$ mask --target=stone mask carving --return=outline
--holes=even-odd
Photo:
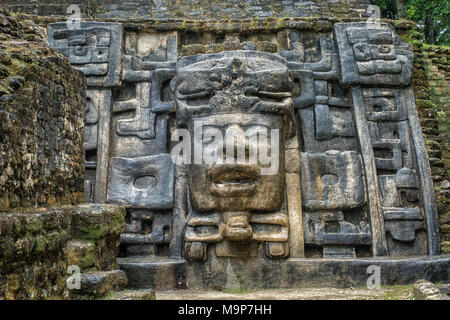
[[[382,23],[372,28],[361,22],[334,24],[332,30],[317,33],[294,29],[273,30],[263,41],[251,35],[225,33],[225,38],[205,31],[201,40],[182,30],[146,31],[115,23],[83,22],[79,31],[67,30],[65,23],[51,24],[48,30],[49,42],[69,57],[73,65],[85,73],[91,102],[86,124],[86,175],[88,199],[99,202],[119,203],[127,207],[129,223],[122,239],[126,255],[157,255],[203,262],[205,267],[223,257],[256,260],[259,267],[264,266],[268,258],[357,257],[435,254],[439,252],[436,211],[424,144],[420,131],[411,86],[412,52],[408,45],[402,42],[392,26]],[[189,138],[189,156],[183,164],[173,165],[171,142],[175,142],[175,130],[184,130]]]
[[[225,239],[237,241],[251,241],[254,232],[251,224],[253,212],[275,212],[279,210],[285,198],[284,161],[284,137],[286,133],[285,124],[290,119],[293,109],[291,94],[293,83],[288,69],[281,58],[269,54],[247,51],[238,51],[212,55],[195,56],[195,60],[188,58],[180,60],[175,81],[175,96],[179,123],[187,127],[192,137],[192,163],[189,167],[190,197],[193,209],[198,213],[196,224],[204,225],[208,224],[205,217],[212,212],[220,214],[217,233],[211,233],[211,239],[202,236],[202,240]],[[204,158],[200,165],[195,159],[196,151],[200,146],[204,150],[210,150],[219,158],[213,163],[205,163]],[[216,133],[224,139],[222,144],[213,139],[204,139],[212,132]],[[276,167],[272,174],[264,174],[264,170],[275,164],[270,162],[276,162]],[[269,161],[261,161],[263,153],[272,153]],[[255,155],[258,161],[250,162],[250,154]],[[260,133],[267,133],[267,139],[261,137]],[[202,218],[201,213],[207,213]]]

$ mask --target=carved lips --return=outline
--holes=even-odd
[[[256,190],[258,177],[259,177],[259,167],[250,165],[237,165],[234,164],[230,165],[222,165],[213,167],[209,173],[211,175],[212,181],[211,192],[217,196],[221,197],[238,196],[243,196],[251,194]]]

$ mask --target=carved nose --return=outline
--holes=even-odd
[[[228,240],[235,241],[246,241],[251,239],[252,235],[252,228],[249,222],[249,218],[250,218],[248,214],[238,214],[228,217],[224,216],[227,223],[225,230],[225,236]]]
[[[246,228],[248,227],[248,223],[246,221],[239,220],[235,221],[229,222],[229,227],[234,228]]]

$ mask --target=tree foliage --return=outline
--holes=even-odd
[[[415,21],[423,29],[426,43],[450,45],[450,0],[371,0],[371,3],[380,7],[382,18],[394,19],[405,18]],[[400,12],[405,12],[405,16],[401,16]]]

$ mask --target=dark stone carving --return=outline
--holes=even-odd
[[[122,46],[122,25],[115,23],[85,22],[80,23],[81,29],[68,29],[66,22],[51,24],[47,31],[47,37],[50,45],[62,52],[68,58],[72,65],[83,72],[87,78],[87,82],[88,86],[112,87],[118,85],[120,81]]]
[[[410,82],[412,66],[412,52],[408,50],[408,46],[402,43],[396,34],[394,28],[388,24],[348,23],[339,23],[334,26],[334,33],[339,53],[341,68],[341,78],[343,83],[352,84],[360,84],[403,85],[408,85]]]
[[[145,274],[154,279],[152,259],[173,258],[166,266],[176,277],[176,286],[185,287],[185,257],[187,271],[214,275],[214,279],[201,278],[207,285],[221,282],[237,270],[243,273],[242,262],[259,271],[277,264],[288,268],[296,258],[362,258],[384,256],[413,256],[439,253],[436,210],[428,163],[410,85],[412,53],[388,24],[355,23],[335,23],[332,32],[306,32],[298,28],[282,30],[259,36],[232,33],[216,34],[174,31],[145,31],[137,25],[120,26],[106,23],[84,23],[79,31],[64,30],[64,24],[52,24],[48,31],[50,43],[67,54],[72,64],[85,70],[88,81],[88,101],[85,132],[86,170],[85,194],[90,201],[119,203],[127,207],[127,228],[121,239],[125,268],[134,268],[132,256],[145,256],[139,265],[139,282]],[[251,133],[264,128],[270,137],[264,146],[276,155],[277,169],[270,174],[263,174],[273,163],[237,163],[240,154],[249,159],[254,142]],[[196,160],[199,143],[224,161],[211,163],[201,149],[202,162]],[[183,146],[184,163],[174,163],[170,153],[179,145]],[[216,145],[217,138],[212,132],[225,137],[221,146]],[[84,45],[91,39],[98,39],[94,48]],[[108,49],[108,56],[99,55],[98,47]],[[179,130],[185,130],[182,141],[178,140]],[[234,151],[228,155],[228,146]]]
[[[159,155],[149,156],[129,159],[125,158],[112,158],[111,163],[110,184],[108,196],[108,201],[114,203],[121,204],[128,207],[156,209],[170,209],[173,205],[173,187],[174,173],[173,166],[170,155],[164,154]]]
[[[86,95],[87,105],[87,109],[85,123],[85,136],[84,143],[85,143],[84,147],[86,151],[95,150],[97,147],[97,138],[99,114],[99,109],[98,111],[99,106],[102,102],[98,96],[97,92],[92,90],[88,90]]]
[[[330,151],[325,153],[301,153],[301,176],[302,196],[303,206],[313,210],[332,209],[353,208],[361,206],[365,203],[365,199],[364,176],[360,158],[358,153],[349,151],[343,152]]]
[[[201,121],[203,126],[215,128],[225,136],[233,130],[254,131],[261,128],[268,129],[277,129],[281,131],[278,144],[282,155],[284,148],[284,127],[283,116],[289,116],[292,111],[291,89],[293,84],[289,72],[283,60],[273,55],[248,51],[237,51],[220,54],[204,55],[184,58],[180,60],[175,81],[175,94],[177,106],[177,115],[181,124],[186,124],[193,136],[196,121]],[[227,163],[210,165],[198,164],[191,164],[189,170],[190,199],[192,207],[187,218],[185,255],[191,260],[205,260],[205,245],[200,242],[228,242],[216,246],[216,253],[220,256],[244,256],[247,249],[237,250],[233,241],[239,242],[242,248],[253,245],[245,242],[252,240],[271,242],[275,241],[280,244],[268,243],[266,251],[269,257],[278,257],[287,256],[288,248],[283,242],[288,241],[288,217],[282,207],[284,200],[284,156],[277,157],[279,168],[271,175],[261,175],[262,164],[237,164],[237,153],[232,165]],[[236,142],[227,140],[225,145]]]
[[[122,245],[126,247],[126,254],[130,256],[139,255],[154,255],[158,253],[158,245],[168,244],[170,240],[170,215],[166,213],[157,212],[144,209],[132,209],[129,213],[129,223],[127,223],[125,233],[122,234],[121,239]]]
[[[151,83],[146,82],[136,84],[136,98],[131,100],[115,102],[113,112],[117,113],[132,110],[135,112],[135,117],[128,119],[118,119],[116,126],[116,131],[118,135],[123,136],[133,135],[143,139],[151,139],[155,137],[155,128],[154,124],[156,115],[152,110],[150,103],[150,91]]]

